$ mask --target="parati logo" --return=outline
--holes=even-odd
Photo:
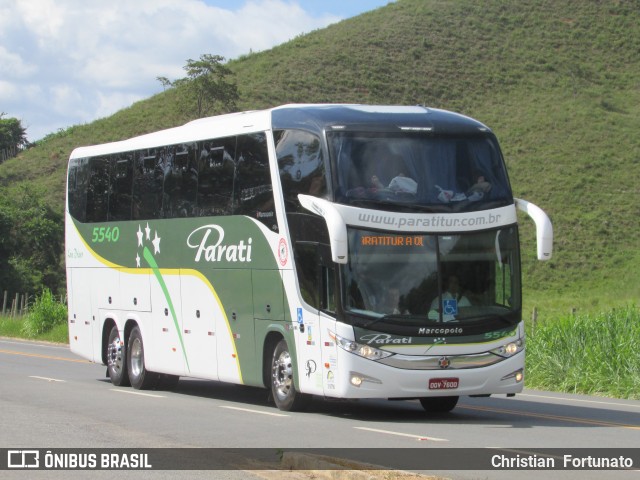
[[[190,233],[187,239],[187,245],[191,248],[196,250],[195,261],[199,262],[203,259],[208,262],[219,262],[223,261],[232,262],[251,262],[251,251],[252,237],[246,240],[241,240],[236,244],[223,244],[225,234],[224,229],[218,225],[212,224],[200,227]]]

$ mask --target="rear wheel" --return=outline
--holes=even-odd
[[[309,396],[301,393],[295,389],[294,375],[291,356],[286,341],[282,338],[273,351],[271,366],[271,390],[275,405],[281,410],[288,411],[294,411],[306,408],[310,400]]]
[[[454,409],[458,402],[459,398],[458,396],[449,396],[445,397],[424,397],[419,399],[422,406],[427,412],[432,413],[444,413],[449,412]]]
[[[131,385],[136,389],[146,389],[154,387],[158,381],[158,374],[146,370],[144,358],[144,346],[140,330],[137,325],[132,330],[129,336],[127,362],[128,374]]]
[[[117,326],[113,326],[109,334],[107,348],[107,373],[113,385],[118,386],[129,386],[129,378],[127,372],[126,351],[125,344],[121,340]]]

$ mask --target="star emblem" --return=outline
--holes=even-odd
[[[142,246],[143,239],[143,235],[140,224],[139,227],[137,234],[136,233],[138,240],[138,246]]]
[[[154,232],[154,237],[151,241],[151,228],[148,222],[143,230],[140,224],[138,226],[138,230],[136,233],[137,239],[137,243],[138,247],[144,247],[146,250],[145,243],[148,239],[153,246],[153,254],[160,254],[160,247],[161,237],[159,237],[156,229]],[[140,255],[139,249],[136,253],[136,257],[135,259],[137,268],[140,268],[142,259]]]
[[[152,243],[154,247],[154,254],[156,253],[160,253],[160,244],[161,238],[157,236],[157,231],[155,231],[155,235],[153,240]]]

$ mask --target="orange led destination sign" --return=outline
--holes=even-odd
[[[424,246],[424,237],[420,236],[406,236],[372,235],[361,236],[361,245],[364,246]]]

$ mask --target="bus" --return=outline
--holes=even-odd
[[[517,209],[527,212],[535,220],[538,259],[551,257],[553,234],[548,216],[534,204],[513,197],[498,141],[488,126],[462,115],[425,106],[293,105],[199,119],[185,125],[108,144],[76,148],[70,156],[67,181],[65,227],[70,349],[81,357],[105,365],[112,384],[140,389],[172,387],[183,376],[266,388],[279,410],[302,410],[312,397],[417,399],[428,412],[449,412],[462,396],[514,395],[522,390],[524,378],[525,332],[522,316],[520,256]]]

